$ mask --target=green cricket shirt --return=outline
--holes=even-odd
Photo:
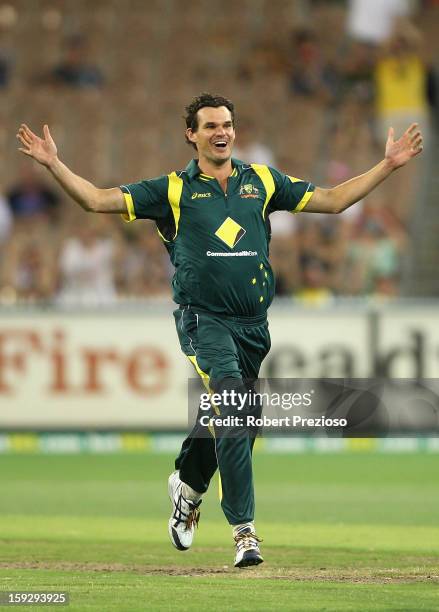
[[[270,222],[269,215],[275,211],[300,212],[307,204],[315,188],[311,183],[284,174],[266,165],[248,164],[232,159],[233,172],[228,179],[226,194],[216,179],[202,173],[196,160],[192,160],[184,171],[173,172],[169,175],[120,186],[128,208],[124,220],[153,219],[176,269],[172,283],[174,300],[177,304],[189,305],[221,315],[255,317],[265,313],[274,296],[274,277],[269,261]]]

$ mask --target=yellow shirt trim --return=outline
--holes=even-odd
[[[275,191],[275,185],[274,180],[269,169],[266,165],[255,164],[251,164],[251,166],[255,171],[261,180],[264,186],[266,192],[266,196],[265,201],[263,206],[262,215],[265,219],[265,211],[268,204]]]
[[[294,215],[302,211],[308,203],[314,192],[315,191],[307,191],[304,195],[301,200],[298,204],[295,209],[291,211]]]
[[[122,215],[123,220],[128,223],[136,219],[133,200],[131,194],[123,192],[124,197],[127,210],[127,213]]]
[[[215,177],[202,173],[200,173],[199,178],[203,180],[214,180],[215,178]],[[237,176],[238,173],[236,168],[233,168],[232,172],[229,177],[233,177]]]
[[[168,197],[169,203],[171,207],[174,218],[175,226],[175,234],[173,238],[174,240],[177,236],[180,217],[180,203],[183,187],[183,180],[177,176],[176,172],[172,172],[172,173],[168,175],[169,180],[168,189]]]

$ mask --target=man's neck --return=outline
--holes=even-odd
[[[227,179],[232,173],[233,169],[231,159],[227,160],[223,165],[217,165],[212,163],[205,159],[201,159],[198,161],[198,165],[202,173],[213,177],[217,179],[220,184],[227,180]]]

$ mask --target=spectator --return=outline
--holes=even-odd
[[[251,163],[263,164],[276,167],[276,160],[273,152],[268,146],[263,144],[259,141],[259,137],[256,125],[252,120],[246,119],[239,122],[239,132],[233,154],[234,157],[244,162]]]
[[[6,89],[9,84],[11,68],[11,61],[10,57],[8,53],[0,49],[0,89]]]
[[[100,69],[86,60],[87,48],[85,39],[81,36],[73,36],[67,41],[65,55],[64,59],[52,70],[51,77],[51,81],[55,84],[68,86],[78,88],[98,88],[102,87],[104,80],[103,75]]]
[[[399,292],[398,288],[399,284],[399,278],[395,276],[383,274],[381,275],[377,275],[375,279],[374,286],[372,290],[373,295],[378,298],[389,299],[397,297]]]
[[[317,259],[307,263],[302,272],[302,281],[301,286],[293,296],[297,300],[313,306],[322,306],[330,303],[333,297],[332,291],[328,288],[327,268]]]
[[[58,209],[60,202],[58,196],[41,181],[37,170],[31,163],[22,163],[20,170],[20,175],[18,183],[11,188],[7,194],[10,208],[15,218],[26,218],[45,217],[51,220],[56,220]]]
[[[305,97],[313,97],[329,102],[333,100],[337,93],[339,77],[337,68],[334,63],[325,58],[315,33],[308,29],[300,29],[293,32],[292,38],[291,61],[292,68],[291,72],[290,89],[294,94]]]
[[[48,267],[46,264],[44,250],[41,245],[36,242],[31,242],[26,244],[21,252],[16,270],[15,281],[15,287],[18,293],[21,298],[35,300],[50,299],[53,288],[48,282]]]
[[[6,199],[0,194],[0,249],[7,240],[12,229],[13,221],[11,210]]]
[[[374,94],[374,70],[376,59],[376,50],[370,45],[359,42],[349,42],[343,52],[343,57],[340,62],[342,89],[342,96],[352,98],[365,109],[372,103]]]
[[[424,149],[428,149],[431,138],[428,93],[428,69],[420,54],[421,36],[417,29],[406,22],[396,29],[394,34],[384,49],[381,57],[377,63],[375,72],[376,94],[376,138],[382,146],[386,140],[388,128],[393,126],[396,137],[400,137],[408,125],[416,122],[423,134]],[[420,165],[412,165],[402,177],[393,176],[384,187],[393,209],[403,221],[407,220],[411,203],[411,197],[417,186],[417,175]]]
[[[431,112],[433,122],[436,129],[439,127],[439,95],[438,78],[437,71],[433,65],[429,64],[427,67],[427,97]]]
[[[251,119],[241,120],[239,126],[239,135],[234,150],[233,156],[241,161],[266,165],[276,167],[277,163],[273,151],[266,145],[259,141],[257,126]],[[294,230],[295,222],[294,215],[278,213],[272,215],[270,219],[272,236],[288,236],[290,239]]]
[[[116,255],[115,242],[111,237],[101,237],[97,226],[88,220],[87,224],[78,223],[77,233],[66,241],[62,248],[59,259],[60,289],[57,299],[60,304],[69,305],[79,304],[86,305],[97,305],[108,304],[114,301],[116,297],[116,293],[113,272],[113,261]]]
[[[282,43],[278,38],[273,37],[271,29],[268,28],[264,31],[259,33],[257,37],[252,40],[252,37],[246,38],[242,37],[244,48],[236,66],[237,77],[240,82],[254,82],[261,78],[266,80],[267,75],[274,76],[283,74],[287,68],[285,54]]]
[[[396,287],[400,272],[401,245],[397,237],[388,234],[378,219],[369,218],[350,241],[346,262],[348,271],[345,275],[345,291],[349,288],[353,294],[370,294],[385,290],[391,295],[390,286]]]
[[[2,287],[13,299],[38,300],[51,300],[54,290],[54,261],[55,261],[52,237],[48,231],[47,227],[38,227],[38,232],[29,231],[28,227],[18,224],[13,233],[13,238],[5,244],[4,257],[7,264],[2,271]]]
[[[121,257],[118,272],[118,288],[121,293],[140,296],[152,296],[169,295],[169,283],[172,273],[166,251],[157,239],[157,232],[152,223],[146,223],[140,233],[128,232],[126,237],[127,241],[124,247],[123,257]]]
[[[375,73],[376,93],[376,106],[378,122],[378,135],[385,140],[389,125],[394,128],[396,134],[400,134],[413,122],[417,122],[423,134],[425,144],[428,140],[429,131],[428,120],[428,70],[419,53],[420,40],[420,33],[412,26],[407,24],[397,29],[385,48],[381,58],[377,62]]]
[[[272,240],[270,247],[270,259],[276,279],[275,292],[276,296],[290,296],[297,285],[298,271],[298,267],[297,263],[298,253],[297,243],[294,240],[294,236],[290,236],[289,239],[282,240],[278,237]]]
[[[410,0],[350,0],[347,19],[347,31],[350,37],[357,41],[378,46],[390,37],[396,22],[400,18],[410,16]]]

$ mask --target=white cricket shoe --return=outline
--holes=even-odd
[[[193,540],[195,528],[198,524],[200,513],[198,509],[202,500],[197,503],[191,501],[185,498],[182,493],[182,481],[180,480],[178,471],[174,471],[170,476],[168,480],[168,491],[172,504],[172,514],[168,524],[169,535],[172,543],[177,549],[183,551],[189,549]]]
[[[236,553],[234,566],[241,568],[257,565],[263,562],[258,543],[262,541],[250,527],[245,527],[234,536],[234,539],[236,543]]]

